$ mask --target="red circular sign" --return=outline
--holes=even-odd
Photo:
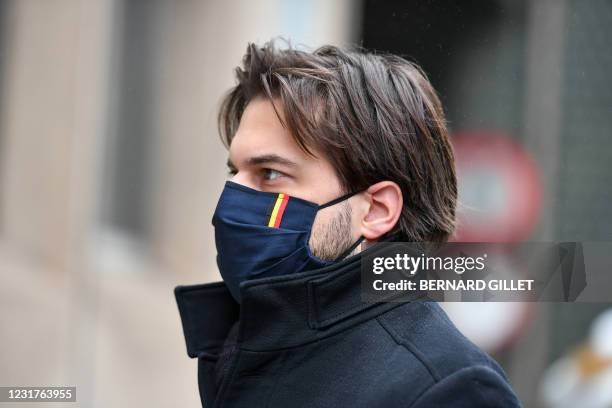
[[[501,132],[485,130],[472,130],[456,134],[452,139],[455,151],[459,190],[459,203],[457,208],[458,228],[454,241],[473,242],[513,242],[528,238],[537,222],[541,203],[541,187],[538,169],[532,159],[519,144]]]

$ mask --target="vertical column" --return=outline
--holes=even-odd
[[[10,4],[12,32],[8,33],[4,85],[2,121],[2,171],[1,198],[2,236],[14,246],[59,269],[65,269],[69,262],[71,177],[73,169],[73,156],[75,128],[75,68],[78,37],[78,14],[73,1],[44,2],[14,1]]]
[[[543,240],[554,240],[556,235],[555,226],[556,218],[555,213],[559,171],[563,80],[563,63],[565,47],[567,0],[535,0],[528,4],[525,107],[524,116],[524,141],[527,148],[532,154],[540,169],[543,182],[543,209],[536,239]],[[517,346],[513,363],[519,375],[513,375],[513,366],[509,370],[516,390],[524,399],[525,406],[533,406],[537,404],[539,380],[548,362],[547,357],[551,342],[551,305],[538,302],[534,320],[527,336],[523,338]]]
[[[114,1],[65,0],[49,1],[28,1],[14,0],[9,5],[10,30],[7,34],[0,125],[1,140],[0,207],[2,245],[18,255],[5,274],[9,257],[1,256],[0,289],[12,292],[1,294],[3,306],[19,319],[11,320],[11,329],[3,338],[3,347],[20,360],[10,365],[10,375],[15,379],[21,378],[24,385],[41,385],[67,382],[78,385],[80,401],[88,401],[93,377],[91,367],[96,335],[95,297],[96,275],[91,267],[89,242],[95,225],[99,186],[98,174],[102,140],[105,134]]]

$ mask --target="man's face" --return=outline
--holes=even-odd
[[[270,101],[263,98],[255,98],[248,104],[242,116],[239,127],[230,146],[228,164],[233,181],[260,191],[283,193],[313,202],[320,205],[336,198],[343,194],[339,179],[330,163],[318,151],[313,151],[315,157],[306,154],[297,144],[288,130],[284,128],[278,118]],[[343,202],[319,211],[316,216],[309,244],[314,255],[327,260],[333,260],[351,245],[358,237],[359,226],[351,206],[351,198]],[[277,103],[275,108],[283,115],[281,104]]]

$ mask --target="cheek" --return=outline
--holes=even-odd
[[[329,201],[336,198],[341,195],[342,189],[337,176],[329,164],[320,160],[310,161],[307,165],[303,167],[302,178],[303,182],[302,184],[309,192],[311,201],[322,203]],[[319,213],[326,213],[325,209]]]

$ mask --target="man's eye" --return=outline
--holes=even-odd
[[[263,169],[264,179],[267,181],[272,181],[280,177],[284,175],[280,172],[272,169]]]

